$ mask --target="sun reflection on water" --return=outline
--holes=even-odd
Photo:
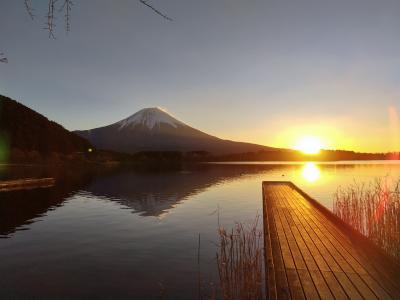
[[[312,183],[316,182],[321,176],[321,172],[319,168],[315,163],[311,162],[308,162],[304,164],[301,174],[304,179],[309,182]]]

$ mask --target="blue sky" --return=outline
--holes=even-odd
[[[340,0],[333,1],[285,0],[154,0],[152,4],[173,18],[173,22],[166,21],[135,0],[75,0],[72,15],[71,31],[67,36],[63,29],[62,13],[59,15],[55,41],[49,38],[43,28],[46,0],[33,1],[36,17],[33,22],[26,13],[22,0],[4,0],[0,12],[0,51],[7,55],[9,63],[0,65],[0,93],[16,99],[70,129],[88,129],[112,123],[132,114],[143,107],[160,106],[194,127],[221,137],[276,146],[292,147],[297,135],[316,135],[323,139],[327,147],[377,151],[400,150],[398,113],[400,109],[400,1]]]

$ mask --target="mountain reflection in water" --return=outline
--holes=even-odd
[[[0,210],[0,237],[5,237],[17,230],[26,230],[30,227],[25,227],[49,211],[61,206],[68,198],[79,192],[117,202],[121,204],[142,216],[151,216],[160,217],[166,213],[183,200],[201,192],[214,185],[250,174],[256,174],[268,170],[279,169],[279,166],[256,166],[249,168],[245,166],[210,166],[205,165],[186,169],[139,170],[122,168],[116,168],[96,170],[77,170],[72,174],[65,174],[58,170],[40,170],[28,169],[22,174],[29,174],[29,177],[54,176],[58,179],[56,186],[51,188],[26,190],[1,193]],[[12,177],[21,174],[21,168],[17,169]]]
[[[233,180],[251,174],[256,174],[268,170],[280,168],[276,166],[249,168],[245,166],[203,166],[198,168],[171,171],[165,170],[156,172],[152,171],[140,172],[132,170],[127,170],[113,174],[104,176],[98,178],[84,189],[93,195],[101,197],[105,197],[110,200],[118,202],[138,213],[142,216],[160,216],[173,209],[175,205],[188,198],[204,191],[211,186],[227,181]]]

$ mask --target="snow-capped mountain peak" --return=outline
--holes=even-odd
[[[200,153],[225,154],[255,152],[267,150],[271,148],[260,145],[224,140],[208,134],[190,126],[178,120],[162,109],[154,107],[143,109],[127,118],[115,123],[101,127],[88,130],[78,131],[74,132],[84,138],[89,140],[96,148],[132,154],[137,153],[150,151],[157,152],[197,152],[193,155],[203,155]],[[161,154],[160,158],[165,156]]]
[[[149,129],[153,129],[154,127],[158,127],[162,124],[167,124],[177,129],[178,125],[182,126],[187,125],[182,122],[176,119],[169,114],[164,110],[158,107],[154,107],[152,108],[146,108],[141,110],[129,117],[125,119],[118,122],[119,130],[126,128],[133,127],[140,125],[147,127]]]

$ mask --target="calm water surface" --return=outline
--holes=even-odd
[[[332,208],[332,195],[340,185],[345,186],[354,181],[363,182],[379,177],[400,178],[400,164],[392,162],[347,162],[323,164],[306,163],[264,164],[245,163],[213,164],[171,170],[155,171],[120,169],[109,169],[100,171],[40,170],[30,167],[0,167],[0,179],[27,176],[57,176],[58,185],[52,188],[0,193],[0,299],[85,299],[89,298],[106,299],[159,299],[161,294],[168,299],[192,299],[198,296],[198,267],[205,286],[218,280],[215,259],[217,234],[218,207],[221,225],[231,228],[235,221],[251,222],[257,214],[262,214],[261,185],[262,180],[291,180],[328,208]],[[200,267],[197,263],[198,239],[199,233],[201,238],[200,257]]]

